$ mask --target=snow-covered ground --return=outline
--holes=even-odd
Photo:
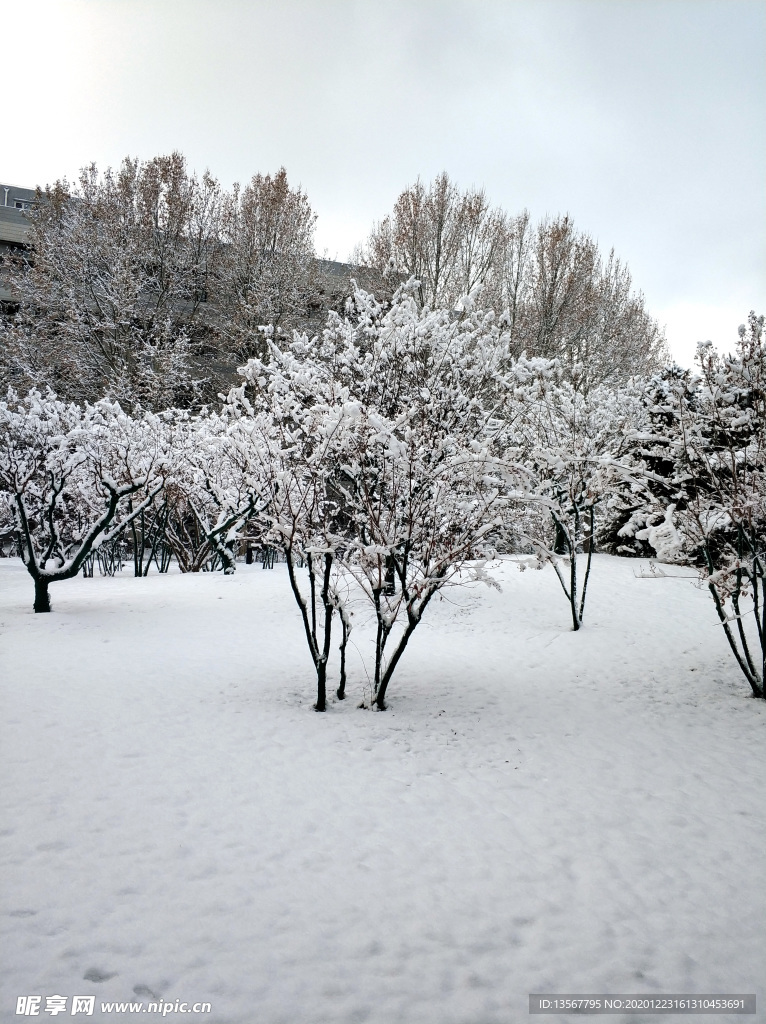
[[[503,590],[456,590],[430,607],[394,678],[386,714],[358,709],[367,682],[360,658],[352,648],[349,700],[314,714],[312,669],[284,570],[240,566],[236,574],[78,579],[52,586],[53,614],[33,615],[31,581],[18,560],[0,560],[0,663],[2,667],[2,1022],[13,1020],[19,995],[96,995],[95,1020],[145,1020],[143,1013],[102,1014],[102,1000],[210,1001],[211,1014],[169,1014],[169,1019],[227,1024],[318,1024],[328,1022],[510,1024],[528,1019],[529,992],[756,992],[762,1003],[766,921],[764,862],[764,703],[752,700],[726,647],[710,599],[687,579],[640,579],[643,562],[596,557],[584,630],[572,633],[565,601],[551,570],[519,572],[509,560],[493,569]],[[368,635],[360,621],[351,639],[364,651]]]

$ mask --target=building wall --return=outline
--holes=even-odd
[[[35,190],[0,183],[0,246],[21,245],[26,242],[28,231],[24,216],[24,210],[29,208],[35,196]]]
[[[24,210],[29,208],[35,196],[35,190],[7,184],[0,183],[0,302],[13,300],[3,276],[3,257],[8,253],[26,244],[29,232],[24,215]]]

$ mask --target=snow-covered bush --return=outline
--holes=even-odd
[[[157,418],[150,414],[130,416],[117,404],[106,400],[82,407],[61,402],[53,395],[32,391],[23,399],[11,390],[0,406],[0,490],[10,497],[16,535],[24,562],[35,583],[35,612],[50,612],[49,584],[75,576],[95,549],[114,540],[154,499],[164,484],[161,434]]]
[[[263,509],[262,486],[249,469],[247,454],[243,450],[242,425],[238,418],[209,412],[194,417],[181,410],[170,410],[162,415],[169,478],[163,496],[168,510],[163,533],[183,573],[221,567],[226,575],[234,572],[238,537],[249,519]]]

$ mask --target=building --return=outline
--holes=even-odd
[[[23,213],[30,208],[35,198],[35,190],[11,185],[0,184],[0,250],[10,247],[17,247],[25,244],[28,232]]]
[[[0,184],[0,302],[12,301],[12,296],[2,276],[2,265],[6,256],[13,251],[21,249],[27,242],[29,230],[23,213],[30,208],[35,198],[35,190],[6,184]]]

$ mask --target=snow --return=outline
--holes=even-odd
[[[357,650],[370,654],[370,628],[357,608],[349,653],[348,700],[313,713],[313,672],[283,564],[271,571],[241,564],[235,573],[77,579],[52,586],[53,614],[33,615],[33,583],[18,560],[0,560],[0,665],[2,669],[2,993],[2,1021],[12,1019],[19,994],[97,995],[94,1020],[145,1020],[143,1013],[99,1014],[101,1000],[209,1000],[213,1012],[169,1017],[213,1024],[394,1024],[506,1024],[527,1019],[529,992],[756,992],[762,1006],[766,892],[763,851],[764,703],[753,699],[727,648],[708,595],[687,578],[639,578],[647,563],[596,555],[584,628],[575,634],[553,569],[520,573],[510,559],[492,566],[503,590],[453,589],[429,608],[394,677],[385,714],[357,708],[369,685]]]

